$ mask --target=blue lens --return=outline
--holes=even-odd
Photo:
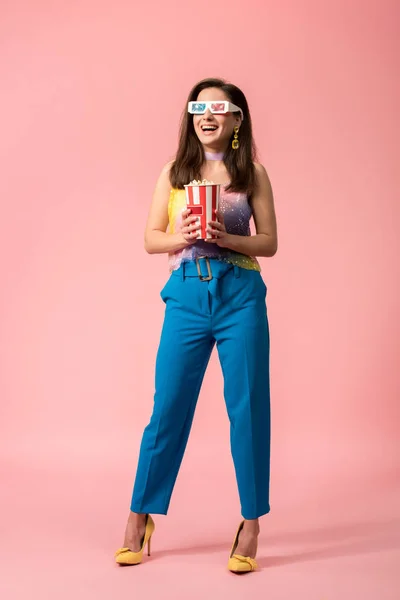
[[[205,112],[206,108],[206,104],[202,103],[193,103],[192,106],[192,111],[195,112]]]

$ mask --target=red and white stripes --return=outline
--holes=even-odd
[[[216,220],[216,210],[218,210],[220,195],[220,184],[213,184],[193,184],[185,185],[186,195],[186,202],[187,208],[191,208],[191,215],[198,215],[198,220],[195,222],[201,225],[201,229],[200,233],[201,239],[211,239],[216,237],[209,234],[206,231],[209,221]]]

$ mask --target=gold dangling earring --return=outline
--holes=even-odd
[[[238,135],[239,128],[240,127],[236,126],[234,128],[234,138],[232,141],[232,147],[235,151],[236,150],[239,148],[239,144]]]

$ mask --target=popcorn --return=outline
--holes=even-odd
[[[216,212],[219,206],[221,184],[217,184],[204,178],[202,181],[194,179],[191,183],[184,186],[186,191],[186,205],[191,211],[191,215],[198,217],[194,223],[201,226],[199,239],[213,239],[216,237],[207,231],[209,221],[216,220]]]
[[[202,180],[195,180],[191,181],[189,185],[207,185],[212,184],[212,185],[216,184],[212,181],[206,180],[208,179],[204,179]]]

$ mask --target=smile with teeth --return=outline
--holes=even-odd
[[[215,132],[218,127],[215,125],[203,125],[201,128],[203,132],[203,133],[207,133],[209,134]]]

